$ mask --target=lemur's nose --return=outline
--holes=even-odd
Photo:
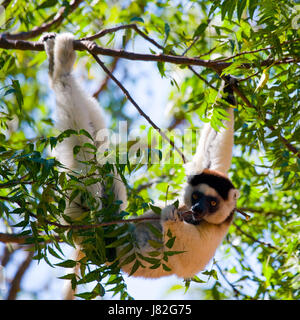
[[[206,208],[205,209],[204,200],[203,202],[201,198],[200,201],[194,204],[191,208],[192,211],[196,213],[200,213],[200,214],[204,212]]]

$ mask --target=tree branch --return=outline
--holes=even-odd
[[[17,272],[12,282],[11,283],[10,289],[7,298],[7,300],[15,300],[18,292],[19,292],[20,288],[20,284],[23,277],[29,266],[32,261],[32,258],[34,254],[34,251],[29,251],[27,254],[27,256],[20,266],[19,267]]]
[[[256,242],[264,246],[275,250],[279,250],[280,249],[274,246],[269,243],[262,241],[259,240],[255,238],[251,235],[247,234],[246,232],[241,229],[241,227],[240,227],[234,223],[234,225],[238,231],[250,239],[254,242]]]
[[[93,97],[97,98],[102,91],[107,87],[108,82],[110,78],[109,76],[106,76],[104,80],[102,82],[98,89],[94,92]],[[109,72],[113,73],[117,66],[118,62],[120,58],[115,57],[111,65],[111,71]]]
[[[45,219],[44,220],[46,224],[52,225],[58,227],[58,228],[68,230],[66,229],[81,230],[85,230],[118,224],[127,223],[135,223],[143,221],[149,221],[158,220],[161,218],[158,216],[156,217],[148,217],[134,218],[123,220],[119,220],[88,225],[65,225]],[[14,243],[24,245],[24,244],[28,244],[28,240],[33,238],[30,236],[25,236],[17,234],[4,233],[0,233],[0,242],[5,243]],[[37,219],[37,217],[34,213],[30,215],[34,217]],[[57,237],[57,241],[61,238]]]
[[[196,58],[177,56],[166,54],[150,54],[136,53],[123,50],[112,49],[106,48],[100,46],[94,45],[92,50],[90,50],[93,54],[97,55],[101,55],[114,57],[118,57],[130,60],[139,61],[165,62],[182,65],[196,65],[211,68],[220,72],[225,68],[231,64],[229,63],[220,63],[208,60],[203,60]],[[21,40],[11,40],[7,39],[2,35],[0,35],[0,48],[7,49],[23,50],[38,51],[44,51],[44,44],[38,41],[34,42]],[[74,49],[79,51],[83,51],[87,50],[87,48],[83,41],[78,40],[74,40]]]
[[[236,287],[236,286],[231,283],[224,274],[222,270],[218,264],[216,262],[215,264],[219,272],[222,276],[225,281],[232,289],[234,293],[234,296],[237,298],[241,295],[245,297],[247,297],[247,295],[239,291]]]
[[[107,68],[104,64],[98,57],[97,55],[93,54],[92,50],[93,48],[94,43],[92,42],[87,42],[88,50],[90,53],[101,67],[109,76],[120,88],[128,99],[134,106],[140,114],[140,115],[144,117],[153,128],[174,148],[181,157],[183,161],[183,163],[187,163],[185,157],[181,151],[175,146],[174,142],[170,140],[167,136],[151,119],[139,106],[131,96],[127,90],[114,76]]]
[[[35,27],[30,31],[26,32],[22,32],[14,34],[7,33],[3,33],[2,36],[3,37],[7,39],[14,40],[24,40],[36,37],[40,35],[44,32],[48,31],[54,26],[58,27],[57,26],[61,24],[68,14],[72,13],[79,5],[83,0],[73,0],[71,3],[60,8],[54,18],[54,19],[47,23],[44,23],[40,26]]]
[[[98,98],[98,97],[102,91],[106,88],[108,83],[110,79],[110,77],[108,74],[102,82],[99,88],[94,92],[93,97]],[[113,61],[110,68],[111,69],[110,72],[113,73],[117,67],[118,63],[120,59],[119,57],[115,57],[113,60]],[[128,39],[127,38],[124,44],[124,47],[125,49],[128,43]]]

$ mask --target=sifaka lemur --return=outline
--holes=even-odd
[[[133,276],[149,278],[156,278],[173,274],[185,278],[190,278],[202,270],[212,258],[227,232],[232,221],[237,199],[239,194],[227,176],[231,163],[233,143],[234,125],[234,107],[228,107],[229,120],[223,122],[225,127],[216,132],[208,122],[204,125],[196,152],[191,163],[187,167],[187,179],[182,191],[182,203],[177,210],[173,204],[162,209],[160,220],[154,220],[150,223],[162,232],[163,238],[158,240],[149,229],[146,222],[140,222],[134,225],[134,232],[137,243],[135,250],[146,257],[148,252],[155,250],[150,246],[149,240],[161,241],[162,245],[159,251],[181,251],[181,253],[168,256],[167,269],[161,265],[156,268],[149,268],[153,265],[143,260],[143,267],[138,268]],[[47,34],[42,37],[49,60],[49,74],[51,81],[51,85],[56,97],[56,125],[59,130],[73,129],[77,130],[84,129],[95,139],[98,131],[105,128],[103,112],[98,103],[93,97],[89,96],[72,73],[72,69],[76,56],[73,46],[74,35],[67,33],[62,34]],[[69,169],[85,171],[84,165],[74,160],[73,151],[74,146],[85,142],[82,136],[71,136],[57,146],[56,153],[58,160]],[[115,179],[114,190],[115,199],[122,201],[121,210],[126,208],[127,199],[125,186],[120,179]],[[223,90],[225,94],[224,98],[229,104],[234,105],[235,101],[231,84],[232,77],[228,77]],[[67,207],[65,213],[72,218],[80,216],[82,210],[75,202]],[[98,183],[89,187],[89,191],[97,198],[103,191],[103,187]],[[122,270],[127,273],[131,272],[134,262],[122,265]],[[170,250],[166,245],[170,233],[176,240]],[[150,211],[139,217],[145,217],[158,216],[154,212]],[[78,156],[85,160],[90,156],[83,153]],[[120,263],[133,253],[129,252],[126,256],[121,258]],[[191,212],[187,215],[183,215],[182,212]]]

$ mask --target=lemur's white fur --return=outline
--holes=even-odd
[[[146,268],[141,267],[135,272],[134,276],[153,278],[175,274],[181,277],[188,278],[203,270],[214,254],[227,232],[232,219],[232,213],[235,207],[238,193],[234,188],[229,190],[227,199],[222,199],[216,190],[207,184],[201,184],[194,186],[187,183],[184,189],[182,210],[190,210],[192,205],[191,200],[192,193],[197,190],[206,196],[214,196],[219,202],[219,207],[217,211],[204,217],[200,224],[196,225],[183,221],[177,209],[173,206],[168,206],[162,210],[160,221],[152,221],[153,225],[162,231],[164,244],[160,250],[162,254],[166,251],[184,251],[183,253],[174,255],[168,257],[168,262],[163,261],[172,271],[165,271],[162,266],[151,270],[152,265],[143,260],[141,261]],[[61,130],[72,129],[85,129],[95,138],[98,131],[105,128],[103,113],[96,100],[88,96],[71,73],[72,66],[75,60],[75,53],[73,49],[73,34],[60,34],[52,37],[48,35],[44,36],[45,47],[49,58],[49,71],[52,87],[55,93],[57,102],[56,119],[57,128]],[[197,151],[191,165],[189,174],[200,174],[205,169],[215,170],[226,176],[230,166],[232,153],[233,139],[233,109],[229,109],[229,121],[225,122],[226,129],[221,128],[219,132],[215,132],[208,123],[204,127]],[[56,148],[58,160],[70,169],[84,171],[85,167],[73,160],[73,146],[82,144],[87,138],[83,136],[72,136],[66,139]],[[146,257],[148,252],[156,250],[149,245],[148,239],[156,239],[144,222],[136,224],[135,233],[138,245],[137,251]],[[124,201],[121,209],[126,207],[126,189],[120,181],[116,179],[115,192],[115,198]],[[170,250],[165,244],[169,238],[167,234],[169,230],[176,238],[173,246]],[[80,215],[81,211],[77,206],[68,208],[66,212],[73,217]],[[99,196],[103,190],[100,184],[89,189],[95,197]],[[125,272],[130,274],[134,261],[122,267]],[[88,154],[81,153],[78,155],[84,159],[89,158]],[[150,211],[143,216],[157,215]],[[122,258],[121,263],[131,253]]]
[[[233,143],[234,125],[234,109],[229,107],[227,111],[229,119],[228,121],[224,121],[224,127],[220,128],[218,133],[207,123],[202,130],[201,135],[197,149],[192,161],[192,162],[186,165],[187,169],[187,174],[191,175],[201,173],[205,169],[209,167],[211,169],[222,173],[226,175],[231,166],[232,154]]]
[[[79,130],[84,128],[93,138],[97,142],[96,136],[99,138],[98,132],[106,128],[102,110],[96,99],[86,94],[82,87],[72,73],[72,69],[76,56],[73,46],[74,35],[67,33],[56,35],[55,40],[53,35],[46,34],[45,48],[50,60],[49,71],[51,86],[55,93],[56,101],[56,113],[55,117],[56,127],[62,131],[69,129]],[[74,146],[83,144],[86,142],[92,143],[89,139],[83,135],[78,136],[72,135],[69,138],[65,139],[56,147],[55,152],[56,157],[66,168],[74,170],[84,174],[87,170],[86,166],[74,159],[73,150]],[[122,200],[121,210],[126,207],[127,201],[126,188],[117,175],[114,184],[114,190],[116,199]],[[82,212],[74,200],[71,205],[67,208],[66,213],[74,218],[78,217]],[[87,188],[96,198],[100,197],[102,192],[102,186],[99,184],[93,184]],[[77,156],[77,160],[89,160],[91,156],[89,153],[81,150]],[[99,202],[99,207],[101,206],[101,202]]]

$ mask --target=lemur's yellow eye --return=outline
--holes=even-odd
[[[213,207],[217,205],[216,201],[211,201],[210,203],[212,207],[213,205]]]
[[[197,200],[199,197],[197,193],[193,193],[195,194],[192,194],[192,198],[195,200]]]

